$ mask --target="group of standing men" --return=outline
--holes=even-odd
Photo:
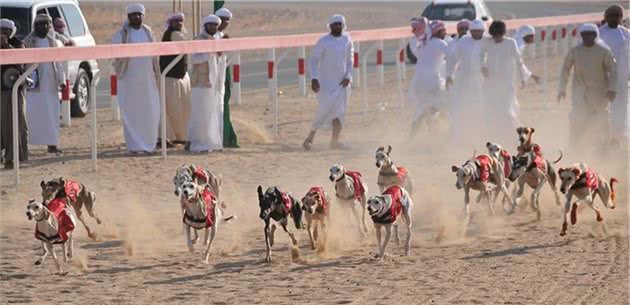
[[[237,140],[229,118],[229,80],[226,75],[229,68],[227,56],[219,52],[194,54],[180,58],[166,74],[165,83],[167,146],[171,147],[177,144],[184,144],[186,150],[197,153],[220,150],[224,147],[238,147]],[[135,154],[152,153],[161,140],[158,136],[160,119],[160,105],[159,86],[161,73],[176,59],[177,55],[157,57],[120,58],[114,61],[115,72],[119,81],[118,101],[121,109],[125,140],[129,151]],[[127,20],[120,31],[113,36],[112,43],[117,44],[155,42],[156,38],[152,30],[143,23],[145,8],[140,4],[132,4],[127,7]],[[204,18],[201,25],[201,32],[193,39],[200,40],[215,40],[228,38],[224,31],[229,24],[232,14],[228,9],[222,8]],[[184,13],[176,12],[168,16],[162,42],[186,40],[184,25]],[[192,69],[189,77],[188,68],[190,62]]]
[[[192,70],[190,78],[188,71],[189,60],[185,54],[167,74],[165,83],[167,111],[166,115],[167,145],[184,144],[187,150],[198,153],[219,150],[225,147],[238,147],[238,141],[231,123],[229,110],[230,88],[229,66],[227,56],[220,53],[206,53],[191,55]],[[118,100],[121,110],[124,135],[128,150],[134,154],[151,154],[159,144],[160,104],[159,86],[161,73],[177,56],[173,56],[121,58],[113,60],[114,69],[119,82]],[[49,153],[62,154],[58,147],[60,106],[60,90],[65,89],[65,68],[63,62],[41,63],[18,92],[18,123],[19,161],[28,161],[28,145],[47,145]],[[34,20],[32,32],[22,40],[15,36],[17,29],[15,23],[8,19],[0,20],[0,45],[2,49],[23,48],[48,48],[74,46],[74,41],[66,35],[66,25],[62,19],[53,19],[45,14],[38,14]],[[13,168],[12,106],[11,97],[14,82],[26,69],[26,65],[2,65],[2,133],[1,148],[4,152],[4,168]],[[154,31],[144,23],[145,9],[142,4],[131,4],[126,7],[127,19],[111,41],[116,44],[157,42]],[[201,33],[194,39],[228,39],[224,31],[230,23],[233,14],[226,8],[220,8],[215,13],[204,18]],[[169,15],[162,41],[185,41],[184,13],[174,13]]]

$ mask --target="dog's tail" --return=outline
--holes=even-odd
[[[614,183],[618,183],[618,180],[615,178],[611,178],[609,184],[611,189],[611,193],[610,196],[613,203],[614,204],[613,207],[616,206],[616,193],[614,189]]]
[[[558,159],[552,162],[555,164],[556,164],[563,158],[563,154],[562,150],[559,150],[560,155]]]
[[[296,228],[298,229],[302,229],[302,220],[303,210],[300,201],[296,200],[293,198],[290,199],[294,202],[292,208],[290,212],[295,224]]]
[[[224,217],[222,220],[222,222],[226,223],[230,223],[234,221],[237,221],[238,219],[237,215],[235,214],[227,217]]]

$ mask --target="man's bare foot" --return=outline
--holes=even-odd
[[[312,140],[306,139],[303,143],[303,147],[306,151],[310,151],[312,147]]]
[[[347,150],[351,149],[347,146],[341,143],[337,142],[338,143],[331,143],[330,145],[330,149],[337,150]]]

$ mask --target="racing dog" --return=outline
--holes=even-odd
[[[560,191],[566,195],[563,218],[563,224],[560,236],[565,236],[568,227],[567,218],[570,212],[572,226],[577,223],[577,210],[580,203],[585,202],[596,212],[596,219],[601,225],[603,232],[607,234],[605,223],[598,206],[594,201],[597,194],[606,207],[612,209],[616,208],[616,194],[614,188],[614,183],[618,183],[617,179],[611,178],[608,183],[605,178],[599,175],[583,162],[578,163],[566,168],[560,168],[558,172],[561,182]],[[571,205],[572,196],[576,196],[578,200]]]
[[[340,206],[351,209],[352,212],[356,219],[360,234],[364,235],[367,231],[366,216],[367,194],[368,190],[367,185],[363,182],[361,174],[356,171],[347,171],[341,164],[335,164],[330,169],[330,173],[329,180],[335,183],[336,198],[341,202]],[[361,219],[356,210],[356,206],[358,202],[362,212]]]
[[[507,197],[509,201],[512,201],[504,182],[504,174],[502,169],[494,159],[488,155],[480,155],[466,161],[461,167],[456,166],[452,166],[452,170],[456,175],[457,179],[456,184],[457,189],[464,189],[465,197],[465,208],[464,231],[461,233],[465,234],[470,218],[469,212],[470,196],[470,189],[480,191],[480,197],[488,202],[490,214],[494,216],[494,208],[490,196],[490,192],[496,188],[500,188],[500,191]],[[491,182],[494,186],[490,185]]]
[[[221,221],[226,222],[235,218],[235,215],[224,218],[222,209],[218,206],[217,201],[215,196],[208,187],[201,186],[192,181],[184,183],[181,187],[182,195],[184,202],[183,224],[186,235],[186,241],[190,252],[194,253],[193,241],[191,238],[191,228],[195,231],[205,229],[205,238],[203,243],[206,247],[203,263],[208,263],[212,243],[218,230],[218,226]]]
[[[34,265],[39,265],[43,263],[45,259],[50,253],[56,265],[59,274],[66,274],[59,261],[54,249],[54,244],[61,244],[64,262],[66,262],[73,257],[73,238],[72,234],[75,227],[75,221],[73,215],[64,198],[55,198],[46,205],[33,199],[29,200],[26,209],[26,215],[28,219],[36,222],[35,229],[35,238],[41,241],[42,248],[44,253],[41,258],[36,261]]]
[[[90,229],[83,217],[82,207],[85,207],[85,209],[90,216],[96,220],[97,224],[101,224],[102,222],[95,212],[96,196],[94,192],[89,191],[85,185],[72,180],[67,180],[63,177],[59,177],[46,182],[42,180],[40,183],[42,197],[45,205],[49,202],[57,198],[60,198],[66,201],[66,203],[72,206],[77,217],[84,227],[89,238],[96,240],[97,234]]]
[[[322,189],[324,188],[317,186],[319,187],[312,187],[302,199],[303,209],[306,212],[305,217],[307,228],[312,250],[317,249],[316,243],[318,243],[324,247],[327,245],[327,226],[330,220],[330,199],[327,193]],[[320,229],[322,238],[319,240],[318,225]]]
[[[529,127],[518,127],[516,130],[517,136],[518,134],[519,145],[517,148],[517,156],[530,152],[534,152],[539,155],[543,155],[540,150],[540,146],[533,142],[533,133],[535,132],[535,128]]]
[[[265,225],[264,229],[266,246],[266,261],[271,263],[271,248],[274,243],[274,235],[276,228],[276,223],[271,224],[271,220],[279,224],[289,236],[293,245],[297,245],[297,240],[294,235],[287,227],[289,218],[293,218],[296,229],[302,229],[302,215],[303,211],[299,201],[290,194],[282,191],[277,186],[269,187],[263,194],[262,187],[259,185],[257,189],[260,211],[259,217],[264,221]]]
[[[413,194],[414,188],[411,176],[406,168],[395,166],[393,161],[391,160],[390,155],[392,148],[389,144],[386,152],[384,146],[382,146],[377,149],[375,154],[376,166],[379,170],[377,182],[381,193],[387,188],[393,185],[397,185],[403,187],[411,194]]]
[[[517,204],[523,193],[525,184],[529,185],[533,190],[530,199],[530,205],[537,215],[537,220],[540,220],[541,216],[540,205],[539,200],[540,192],[544,184],[548,182],[554,194],[557,206],[561,204],[556,185],[557,177],[553,164],[557,164],[563,157],[562,151],[560,151],[560,157],[552,163],[542,157],[534,151],[530,151],[514,158],[512,166],[512,171],[508,179],[511,181],[517,181],[517,190],[512,202],[510,209],[508,211],[508,215],[513,213]]]
[[[493,158],[497,161],[499,166],[502,168],[505,178],[507,178],[511,175],[512,169],[513,156],[505,149],[499,144],[491,142],[486,142],[486,148],[487,146],[489,156]],[[504,179],[505,184],[508,191],[512,182],[508,179]],[[496,189],[494,196],[493,202],[496,202],[496,198],[497,198],[501,189],[497,188]],[[502,202],[504,208],[507,201],[507,199],[504,195]]]
[[[410,253],[411,239],[411,228],[412,224],[411,213],[413,206],[413,201],[405,189],[395,185],[390,187],[380,195],[373,196],[368,199],[367,205],[367,209],[374,223],[379,251],[375,258],[383,259],[386,247],[390,239],[392,226],[394,227],[394,236],[396,244],[399,245],[400,241],[398,230],[398,225],[397,221],[399,216],[405,222],[407,231],[405,246],[405,254],[407,257]],[[386,232],[385,239],[381,242],[382,227],[384,227]]]

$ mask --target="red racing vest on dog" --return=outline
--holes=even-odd
[[[589,168],[587,168],[585,173],[583,174],[585,177],[585,183],[588,188],[593,192],[597,190],[599,185],[599,181],[596,173]]]
[[[205,170],[204,169],[200,167],[196,167],[193,173],[193,178],[197,178],[198,184],[202,185],[204,184],[208,184],[209,182],[209,177]]]
[[[360,200],[365,190],[363,186],[362,180],[362,176],[359,172],[355,171],[346,171],[346,175],[350,176],[353,182],[354,194],[354,196],[356,200]]]
[[[311,194],[318,194],[319,197],[321,201],[321,205],[322,206],[318,207],[317,213],[318,212],[323,212],[324,215],[328,215],[329,209],[329,205],[326,198],[324,190],[320,187],[313,187],[306,193]],[[320,208],[324,210],[322,211],[320,209]]]
[[[37,230],[37,226],[34,235],[36,239],[46,242],[51,242],[55,244],[62,243],[66,242],[68,238],[68,234],[74,230],[75,226],[74,220],[68,212],[66,202],[64,198],[55,198],[48,203],[47,208],[50,212],[51,216],[55,218],[58,224],[58,230],[57,235],[53,236],[47,236]]]
[[[490,173],[490,166],[491,160],[489,156],[485,155],[480,155],[475,158],[479,163],[479,175],[477,179],[482,182],[487,182],[489,181]]]
[[[70,202],[74,202],[77,200],[79,192],[80,192],[80,185],[78,182],[71,180],[66,180],[65,185],[65,192]]]
[[[281,196],[283,205],[283,207],[285,214],[289,214],[293,206],[293,202],[291,198],[287,193],[283,192],[281,192]]]
[[[401,184],[402,184],[404,180],[408,173],[408,170],[404,167],[397,167],[398,170],[397,177]]]
[[[383,192],[383,195],[389,195],[391,198],[391,203],[390,207],[388,211],[382,215],[378,216],[379,215],[372,216],[372,219],[375,223],[386,224],[394,223],[399,215],[402,213],[403,205],[401,200],[403,196],[403,192],[400,186],[392,186]]]
[[[205,203],[206,209],[206,217],[201,219],[195,218],[185,213],[183,217],[183,222],[197,229],[213,227],[214,223],[214,206],[215,208],[214,199],[214,194],[209,190],[206,187],[201,194],[201,199]]]
[[[500,154],[503,159],[504,175],[504,177],[509,177],[511,173],[512,169],[511,157],[510,153],[506,150],[502,150],[501,149]]]

